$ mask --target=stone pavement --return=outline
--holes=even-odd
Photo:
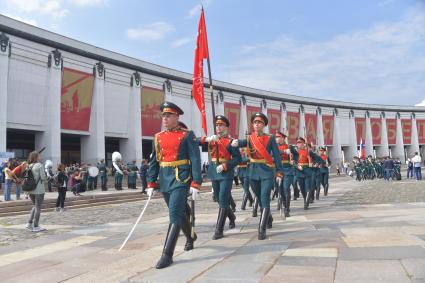
[[[178,241],[173,266],[158,271],[154,267],[161,254],[168,221],[167,211],[162,200],[153,200],[149,206],[146,214],[123,251],[117,251],[144,205],[145,201],[68,211],[64,213],[43,213],[40,224],[50,230],[35,235],[24,229],[26,216],[0,218],[0,282],[242,282],[425,282],[425,205],[423,193],[425,183],[408,180],[392,183],[381,180],[368,181],[359,183],[347,177],[332,178],[329,196],[316,201],[308,211],[303,211],[301,199],[292,203],[291,217],[284,220],[275,209],[275,201],[272,210],[275,220],[266,240],[257,241],[258,218],[252,218],[249,211],[237,211],[236,229],[226,230],[224,239],[216,241],[211,240],[216,218],[217,204],[210,201],[211,195],[205,192],[197,203],[197,227],[198,239],[195,243],[195,249],[189,252],[182,251],[185,240],[182,235]],[[241,189],[234,189],[233,194],[239,207],[241,198]]]

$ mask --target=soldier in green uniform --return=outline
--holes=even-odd
[[[331,166],[331,163],[329,158],[326,152],[326,148],[324,147],[320,147],[319,150],[319,154],[320,158],[324,161],[321,164],[320,168],[321,182],[320,182],[324,189],[324,194],[326,197],[328,193],[329,183],[329,166]],[[319,189],[318,194],[320,194],[320,186]]]
[[[241,210],[246,210],[246,205],[249,200],[249,206],[251,207],[253,203],[253,199],[250,192],[249,187],[249,183],[248,172],[247,172],[249,164],[249,159],[247,156],[246,152],[246,148],[242,148],[240,149],[241,157],[241,162],[238,166],[239,170],[238,172],[238,176],[242,185],[244,192],[242,201]]]
[[[280,154],[276,143],[275,136],[263,133],[263,129],[268,123],[268,118],[262,113],[254,113],[251,117],[251,122],[253,126],[254,132],[249,135],[244,139],[236,140],[232,141],[232,146],[248,147],[250,160],[249,173],[250,185],[259,200],[259,204],[261,209],[261,215],[258,233],[258,239],[262,240],[266,239],[266,228],[272,228],[272,217],[270,213],[270,196],[276,177],[276,181],[280,187],[282,181],[283,171]]]
[[[122,162],[120,161],[115,163],[114,162],[115,174],[114,178],[115,182],[115,190],[122,190],[122,182],[124,174],[124,170],[125,171],[122,165]]]
[[[137,179],[138,168],[136,164],[136,160],[131,161],[133,162],[127,164],[127,168],[128,174],[127,176],[128,180],[128,188],[131,189],[136,189],[136,185]]]
[[[101,159],[97,166],[98,170],[99,168],[99,172],[101,183],[101,187],[102,191],[106,191],[107,189],[107,172],[106,165],[104,161],[104,159]]]
[[[313,187],[314,190],[312,195],[312,199],[316,199],[319,200],[320,194],[321,178],[321,174],[320,169],[324,162],[320,156],[314,151],[312,149],[311,155],[313,162],[313,168],[312,166],[313,174],[313,179],[312,183]]]
[[[217,115],[215,118],[216,135],[209,137],[202,137],[199,142],[201,145],[208,143],[210,153],[211,151],[211,163],[208,169],[208,174],[212,182],[215,196],[219,204],[219,210],[215,232],[213,236],[213,241],[223,237],[223,231],[226,217],[229,216],[229,228],[231,229],[235,227],[235,221],[236,217],[233,212],[229,207],[230,203],[231,191],[234,174],[234,169],[241,161],[241,157],[239,149],[232,147],[230,143],[233,140],[229,137],[228,133],[230,122],[224,115]]]
[[[298,184],[300,185],[300,189],[304,200],[304,209],[307,210],[309,206],[312,192],[312,162],[311,157],[304,138],[299,137],[297,141],[297,149],[294,153],[294,158],[297,165],[297,169],[296,173]]]
[[[169,225],[162,255],[156,266],[157,269],[165,268],[173,262],[173,256],[178,237],[181,229],[183,229],[185,235],[190,234],[191,227],[186,216],[186,205],[188,192],[192,193],[192,198],[195,200],[199,191],[202,181],[199,146],[198,145],[194,133],[178,126],[178,117],[184,113],[178,106],[170,102],[163,102],[160,107],[162,114],[162,123],[165,130],[155,135],[154,139],[152,156],[149,164],[148,175],[148,187],[146,192],[150,198],[158,187],[169,209]]]

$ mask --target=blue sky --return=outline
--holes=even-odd
[[[425,101],[425,0],[297,0],[254,1],[250,0],[206,0],[202,1],[128,0],[2,0],[0,4],[0,13],[70,37],[104,48],[157,64],[188,72],[193,72],[193,55],[200,3],[205,7],[213,78],[238,84],[302,96],[366,103],[412,105]]]

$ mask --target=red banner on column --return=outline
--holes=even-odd
[[[324,138],[324,144],[327,145],[331,145],[333,144],[333,140],[334,120],[334,116],[332,115],[322,115],[323,134]]]
[[[249,124],[250,126],[251,124],[250,132],[252,132],[253,131],[251,123],[251,118],[252,114],[257,112],[261,112],[261,108],[259,107],[246,105],[248,106],[246,106],[247,110],[247,120]]]
[[[405,145],[407,144],[411,144],[412,128],[412,123],[411,119],[401,119],[402,130],[403,136],[403,141]]]
[[[360,144],[361,139],[362,140],[364,144],[365,142],[366,124],[366,119],[364,118],[355,118],[355,123],[357,140],[357,144]]]
[[[238,138],[239,132],[240,115],[241,109],[239,104],[238,104],[226,102],[224,104],[224,115],[229,119],[230,125],[229,133],[231,137],[236,138]]]
[[[381,135],[382,123],[381,118],[370,118],[371,127],[373,144],[376,145],[382,144],[381,143]]]
[[[274,134],[278,131],[280,131],[281,125],[281,112],[280,110],[272,109],[268,109],[267,111],[269,122],[269,132],[272,134]]]
[[[305,122],[306,134],[308,142],[312,142],[315,144],[317,144],[317,114],[315,114],[305,113]]]
[[[68,68],[64,68],[62,80],[61,99],[61,128],[70,130],[89,131],[91,109],[94,83],[94,78],[92,74],[82,72]]]
[[[419,144],[425,144],[425,120],[416,120],[417,129],[418,133]]]
[[[141,109],[142,131],[142,135],[150,137],[161,131],[161,125],[162,121],[160,108],[160,104],[164,102],[165,97],[165,93],[163,90],[146,87],[142,87],[141,94]]]
[[[395,145],[396,143],[396,127],[397,129],[396,123],[396,119],[388,119],[387,117],[386,122],[387,128],[388,144],[391,145]]]
[[[287,116],[286,117],[288,134],[289,134],[288,140],[290,144],[295,144],[297,139],[299,136],[300,118],[300,114],[297,112],[287,112]]]

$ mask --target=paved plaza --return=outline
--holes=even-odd
[[[157,271],[154,267],[162,251],[168,221],[167,210],[162,199],[154,199],[149,206],[145,216],[123,251],[117,250],[129,231],[144,205],[144,201],[81,209],[69,210],[64,213],[50,212],[42,214],[41,223],[48,231],[35,234],[24,229],[26,216],[0,217],[0,273],[2,282],[425,282],[425,182],[406,180],[391,183],[380,180],[357,182],[346,176],[331,178],[330,195],[315,202],[307,212],[302,209],[302,200],[292,202],[291,217],[284,220],[276,209],[276,202],[272,201],[273,227],[264,241],[257,240],[257,230],[259,218],[252,218],[250,211],[239,211],[242,194],[241,188],[235,188],[232,193],[238,205],[236,229],[226,230],[224,239],[212,241],[218,205],[212,202],[210,193],[203,193],[197,204],[196,220],[198,237],[193,251],[183,252],[184,235],[179,238],[172,267]]]

